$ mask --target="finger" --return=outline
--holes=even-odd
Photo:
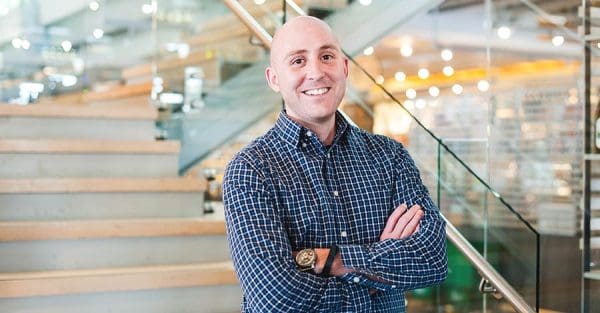
[[[421,208],[419,205],[413,205],[410,209],[403,214],[398,220],[392,232],[395,236],[396,238],[401,234],[408,223]]]
[[[401,233],[400,238],[401,239],[405,238],[413,234],[416,230],[424,214],[423,210],[419,210],[409,222]]]
[[[383,234],[391,233],[393,231],[398,220],[403,214],[406,210],[407,208],[406,204],[401,204],[394,210],[388,219],[386,223],[385,227],[383,231]]]

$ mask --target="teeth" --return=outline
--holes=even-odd
[[[308,95],[321,95],[325,93],[330,89],[328,88],[320,88],[318,89],[313,89],[305,91],[304,93]]]

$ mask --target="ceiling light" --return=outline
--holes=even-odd
[[[264,4],[266,0],[254,0],[255,4],[260,5]]]
[[[62,41],[61,46],[65,52],[69,52],[72,48],[72,43],[70,41],[66,40],[64,41]]]
[[[15,39],[12,39],[11,43],[13,47],[17,49],[21,48],[22,44],[22,39],[18,38],[13,38]]]
[[[403,106],[408,109],[411,110],[414,108],[414,101],[410,100],[407,100],[403,102]]]
[[[440,92],[439,88],[435,86],[431,86],[428,91],[429,91],[429,93],[432,97],[436,97],[438,96]]]
[[[405,44],[401,46],[401,50],[400,51],[402,56],[407,57],[411,56],[413,53],[413,49],[410,44]]]
[[[454,69],[450,66],[444,66],[443,70],[443,74],[448,77],[453,75],[454,73]]]
[[[97,39],[99,39],[103,37],[104,33],[103,29],[97,28],[93,30],[93,36]]]
[[[153,13],[154,11],[153,5],[151,4],[143,4],[141,8],[142,12],[147,15],[149,15]]]
[[[497,35],[502,39],[507,39],[511,37],[512,32],[510,28],[506,26],[500,26],[497,31]]]
[[[360,4],[361,4],[365,6],[367,6],[371,4],[372,2],[372,0],[359,0]]]
[[[448,61],[452,60],[453,56],[453,54],[451,50],[449,49],[443,49],[441,52],[441,57],[444,61]]]
[[[404,81],[406,78],[406,74],[403,72],[396,72],[394,76],[397,81]]]
[[[423,99],[417,99],[415,103],[415,107],[418,109],[422,109],[425,108],[426,104],[426,101]]]
[[[457,95],[461,94],[463,92],[463,88],[462,86],[458,84],[454,84],[452,87],[452,91]]]
[[[3,7],[5,6],[0,5],[0,16],[4,16],[8,15],[8,14],[10,11],[11,10],[7,7]]]
[[[21,45],[23,49],[27,50],[29,49],[31,44],[30,43],[27,39],[23,39]]]
[[[416,98],[417,94],[416,90],[411,88],[406,90],[406,94],[407,98],[412,99]]]
[[[559,35],[552,37],[552,44],[555,46],[561,46],[564,42],[565,41],[563,36]]]
[[[380,85],[384,83],[385,79],[382,75],[378,75],[375,80],[377,84],[381,84]]]
[[[367,56],[372,55],[374,51],[374,48],[371,46],[368,47],[363,50],[363,54]]]
[[[430,74],[428,70],[426,68],[423,68],[419,69],[418,73],[418,77],[422,79],[426,79],[428,78]]]
[[[490,85],[488,81],[484,80],[480,80],[477,85],[477,87],[481,92],[485,92],[489,90]]]
[[[89,9],[93,11],[97,11],[98,10],[100,5],[99,4],[97,1],[93,1],[89,3]]]

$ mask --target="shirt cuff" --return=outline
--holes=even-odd
[[[340,253],[344,267],[352,269],[358,271],[363,271],[369,269],[370,259],[370,252],[366,246],[362,245],[338,245]]]

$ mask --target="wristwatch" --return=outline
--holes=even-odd
[[[296,263],[299,267],[301,271],[305,271],[314,269],[316,262],[317,257],[316,253],[314,249],[304,249],[300,251],[299,251],[295,259]]]

